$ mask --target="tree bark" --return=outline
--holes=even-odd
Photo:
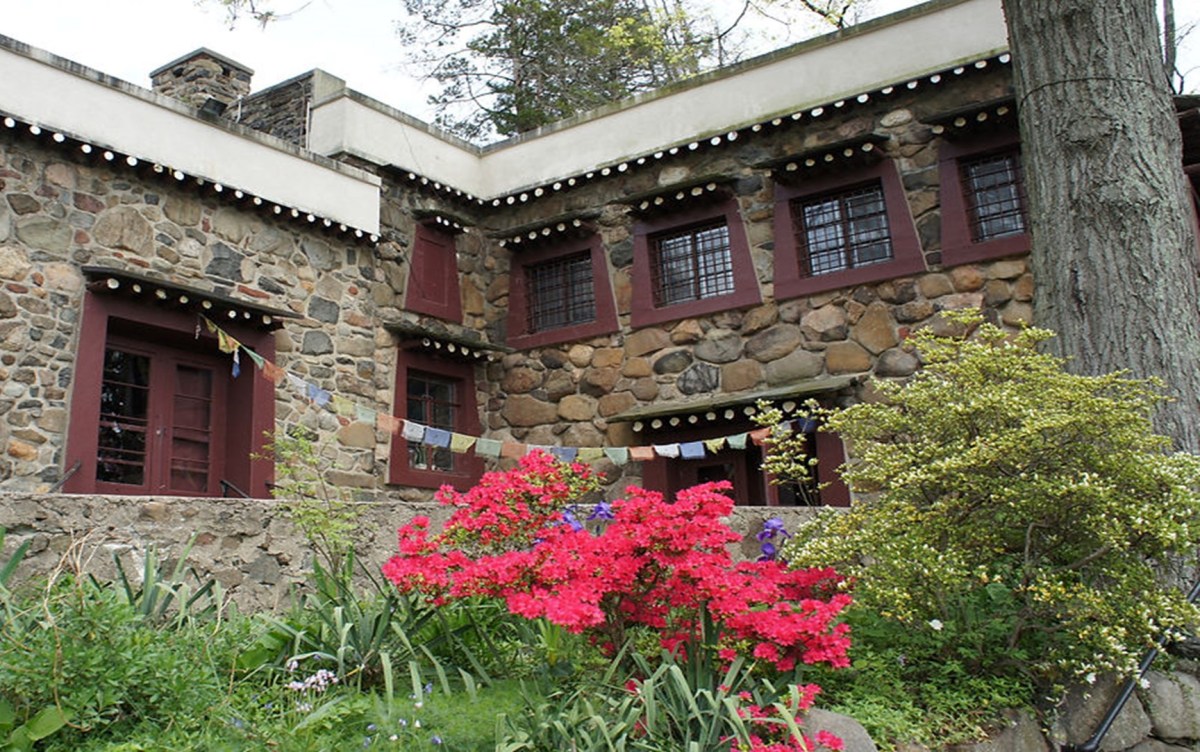
[[[1031,261],[1036,287],[1034,314],[1036,323],[1059,333],[1050,346],[1070,359],[1070,369],[1094,375],[1124,368],[1137,378],[1160,377],[1173,400],[1155,415],[1155,427],[1183,451],[1200,451],[1200,257],[1182,165],[1180,132],[1162,66],[1155,0],[1003,0],[1012,51],[1033,247]]]

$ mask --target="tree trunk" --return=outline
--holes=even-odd
[[[1091,375],[1126,368],[1134,378],[1159,377],[1173,400],[1155,415],[1155,429],[1173,439],[1178,450],[1200,450],[1200,257],[1182,165],[1181,136],[1163,72],[1155,0],[1003,0],[1011,46],[1031,224],[1036,323],[1059,333],[1050,346],[1071,359],[1071,369]]]

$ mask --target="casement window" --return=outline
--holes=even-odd
[[[596,321],[596,307],[591,260],[589,253],[581,253],[532,265],[526,268],[526,278],[529,290],[527,328],[531,332],[539,332],[571,326],[587,324]]]
[[[480,422],[476,402],[474,372],[470,363],[436,357],[401,348],[398,353],[394,415],[420,424],[427,427],[476,437],[480,436]],[[438,488],[447,483],[464,491],[477,481],[482,472],[482,461],[470,453],[456,454],[449,448],[405,439],[401,434],[392,438],[389,473],[389,483],[424,488]]]
[[[723,219],[695,227],[672,231],[654,236],[651,240],[653,259],[651,266],[651,282],[656,306],[660,307],[704,299],[710,297],[730,294],[735,290],[729,228]]]
[[[71,397],[66,467],[79,466],[64,485],[65,492],[137,495],[222,496],[234,488],[256,498],[270,497],[271,463],[261,458],[265,438],[274,428],[274,385],[258,375],[246,358],[239,378],[231,374],[231,357],[219,353],[215,337],[203,331],[197,336],[197,315],[155,306],[110,294],[87,293],[85,297],[75,376]],[[228,322],[221,324],[231,336],[266,358],[274,358],[274,339],[269,331]]]
[[[898,172],[890,159],[875,164],[811,179],[776,185],[775,224],[775,294],[778,299],[785,299],[917,273],[925,269],[924,258]]]
[[[635,224],[633,277],[634,281],[631,322],[636,327],[755,305],[762,301],[742,220],[735,200],[727,199],[715,205],[705,204],[684,212],[673,213]]]
[[[527,348],[604,335],[617,330],[617,319],[609,272],[599,236],[591,235],[585,238],[572,239],[520,249],[512,257],[507,344],[516,348]]]
[[[214,442],[223,435],[226,410],[224,362],[169,348],[147,348],[132,340],[110,336],[105,348],[98,414],[96,481],[98,491],[114,493],[131,492],[179,495],[208,495],[217,492],[223,469],[222,457],[214,452]]]
[[[1005,134],[994,137],[942,143],[940,154],[942,264],[948,266],[1025,253],[1030,249],[1027,208],[1020,154],[1012,135]]]
[[[411,248],[409,272],[404,301],[405,310],[424,314],[456,323],[462,323],[462,312],[455,235],[434,224],[422,223],[416,226]]]
[[[960,171],[972,242],[978,243],[1026,233],[1026,206],[1019,154],[1015,152],[1006,152],[972,159],[960,163]]]
[[[892,260],[893,252],[882,185],[875,182],[850,190],[793,201],[791,207],[797,238],[796,246],[799,252],[801,272],[806,276],[816,276],[845,271]]]
[[[459,401],[463,386],[460,380],[409,369],[406,382],[406,417],[423,425],[448,431],[455,431],[462,407]],[[454,471],[454,456],[448,448],[440,448],[417,442],[408,441],[409,467],[413,469],[446,472]]]

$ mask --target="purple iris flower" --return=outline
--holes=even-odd
[[[601,520],[609,521],[614,520],[614,516],[611,504],[604,501],[599,501],[593,508],[587,519],[588,521]]]
[[[579,531],[584,528],[583,524],[579,522],[572,509],[567,509],[563,511],[563,519],[564,523],[570,526],[573,531]]]
[[[760,542],[773,539],[778,535],[786,538],[791,537],[786,530],[784,521],[780,518],[776,517],[764,521],[762,530],[756,535],[756,539]]]
[[[774,561],[778,552],[776,546],[768,542],[764,542],[761,547],[762,554],[758,557],[757,561]]]

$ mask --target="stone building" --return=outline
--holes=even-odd
[[[537,446],[597,464],[617,491],[633,481],[666,491],[707,479],[733,479],[740,504],[811,503],[809,490],[767,484],[749,417],[760,398],[800,415],[804,399],[843,404],[865,397],[872,377],[906,377],[919,365],[901,342],[916,327],[948,328],[939,312],[972,306],[1010,327],[1029,321],[1034,285],[1025,260],[1029,250],[1009,58],[999,0],[939,0],[782,50],[487,147],[466,143],[358,93],[319,69],[250,94],[251,69],[208,50],[200,49],[154,71],[151,92],[0,36],[0,492],[268,497],[274,468],[259,456],[267,433],[304,427],[327,442],[330,480],[367,500],[418,501],[446,481],[465,487],[482,472]],[[845,455],[836,436],[816,432],[811,443],[824,481]],[[1200,163],[1196,102],[1183,102],[1191,175]],[[835,483],[821,492],[820,504],[848,504],[846,490]]]

